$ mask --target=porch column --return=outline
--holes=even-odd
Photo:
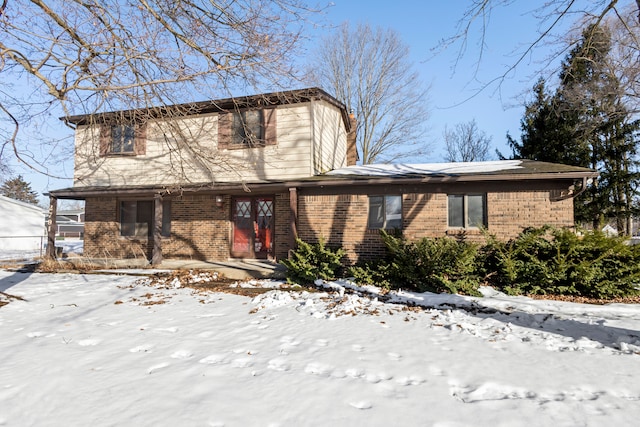
[[[297,228],[298,211],[297,202],[298,201],[297,194],[297,188],[293,187],[294,188],[289,188],[289,203],[290,207],[289,222],[289,250],[296,249],[296,238],[298,237]]]
[[[45,256],[48,259],[52,260],[56,260],[56,250],[55,246],[56,228],[57,202],[57,198],[53,196],[50,196],[50,204],[48,212],[49,217],[47,226],[47,246]]]
[[[157,265],[161,264],[163,260],[162,249],[162,226],[163,202],[162,197],[159,193],[154,196],[154,210],[153,233],[153,244],[151,264],[153,265]]]

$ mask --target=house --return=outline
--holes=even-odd
[[[0,251],[19,252],[41,252],[46,241],[45,233],[46,229],[44,226],[45,213],[43,209],[37,206],[10,198],[4,196],[0,196]]]
[[[58,210],[56,216],[56,236],[63,238],[72,238],[81,239],[84,234],[84,209],[66,209],[64,210]],[[48,224],[49,219],[47,214],[46,221]]]
[[[454,236],[481,240],[481,226],[504,240],[515,236],[525,227],[547,224],[563,227],[573,227],[573,199],[597,173],[589,169],[529,161],[507,161],[443,164],[358,166],[355,139],[356,121],[339,101],[319,88],[297,90],[149,109],[64,117],[65,122],[75,127],[75,166],[73,187],[50,192],[51,209],[55,211],[58,199],[85,200],[85,256],[121,258],[146,257],[157,265],[164,258],[219,260],[234,258],[283,259],[295,245],[295,237],[311,242],[323,238],[328,244],[345,248],[348,262],[380,256],[384,251],[379,229],[400,229],[410,240],[428,236]]]

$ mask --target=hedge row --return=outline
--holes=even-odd
[[[599,232],[586,232],[578,234],[570,230],[542,227],[525,230],[516,238],[504,243],[487,234],[487,244],[480,245],[450,238],[424,238],[414,242],[382,232],[382,238],[388,251],[385,258],[349,267],[342,272],[340,262],[344,254],[344,250],[327,248],[323,242],[313,245],[298,240],[298,247],[290,259],[281,261],[287,268],[287,279],[299,283],[309,283],[318,278],[326,280],[334,279],[340,273],[345,273],[359,283],[376,285],[390,289],[409,288],[420,292],[453,293],[479,295],[479,285],[490,285],[510,295],[529,294],[545,294],[578,296],[607,299],[640,295],[640,245],[630,245],[624,237],[611,237]]]

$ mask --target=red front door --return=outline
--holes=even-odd
[[[272,197],[241,197],[233,199],[233,230],[231,254],[233,257],[246,258],[259,258],[264,259],[273,257],[273,240],[274,206]]]

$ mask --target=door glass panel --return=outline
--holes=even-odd
[[[235,200],[234,209],[234,225],[233,248],[234,252],[250,253],[250,247],[252,236],[251,199],[239,199]]]
[[[269,252],[272,248],[272,229],[273,207],[273,199],[256,199],[256,229],[255,252]]]

